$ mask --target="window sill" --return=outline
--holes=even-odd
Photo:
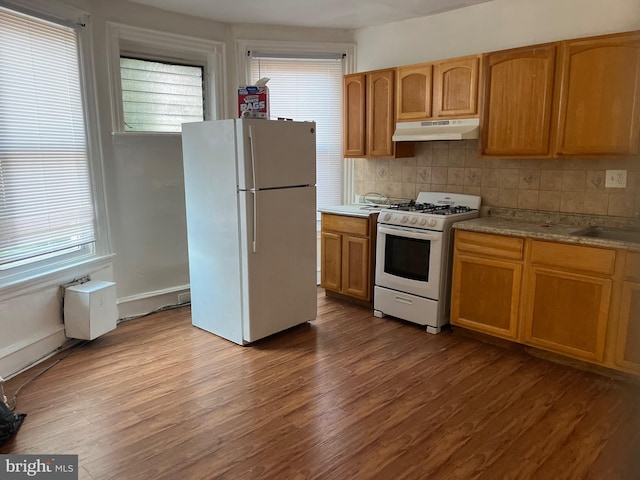
[[[52,267],[44,272],[38,271],[13,279],[9,278],[5,280],[0,281],[0,302],[51,286],[68,282],[72,278],[87,275],[88,271],[100,270],[111,265],[111,261],[115,254],[111,254],[100,256],[92,256],[88,258],[78,259],[75,261]]]

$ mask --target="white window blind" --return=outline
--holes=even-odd
[[[268,77],[270,113],[271,118],[283,117],[301,121],[316,121],[317,164],[317,207],[342,204],[343,186],[342,127],[342,88],[343,68],[341,59],[309,58],[281,58],[262,56],[251,59],[251,79],[253,83],[263,77]]]
[[[95,242],[94,213],[80,79],[78,38],[75,29],[0,8],[0,268],[5,268],[15,262],[40,258]]]
[[[152,132],[181,132],[181,123],[201,121],[204,119],[203,76],[203,68],[199,66],[181,65],[134,58],[120,57],[120,65],[123,108],[125,131]]]

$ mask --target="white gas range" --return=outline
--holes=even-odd
[[[443,325],[448,324],[453,243],[452,226],[454,222],[478,217],[482,197],[471,195],[421,191],[416,200],[381,210],[378,217],[374,300],[374,315],[378,317],[389,315],[425,326],[429,333],[439,333]]]

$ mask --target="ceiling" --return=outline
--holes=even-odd
[[[493,0],[268,0],[264,1],[248,0],[129,0],[135,3],[151,6],[173,12],[196,16],[227,23],[245,24],[250,23],[268,25],[279,25],[347,29],[356,29],[436,14]]]

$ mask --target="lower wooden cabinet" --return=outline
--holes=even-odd
[[[614,362],[616,366],[631,373],[640,374],[640,253],[628,253],[625,262],[624,275],[621,290],[621,300],[616,336]]]
[[[507,339],[517,340],[518,312],[521,287],[523,246],[523,239],[460,231],[456,231],[452,293],[451,323]]]
[[[375,236],[376,215],[368,217],[355,217],[322,213],[321,247],[321,285],[325,290],[342,294],[353,298],[370,302],[372,298],[372,291],[375,245]]]
[[[592,363],[640,375],[640,254],[615,249],[456,230],[452,287],[451,324]]]

